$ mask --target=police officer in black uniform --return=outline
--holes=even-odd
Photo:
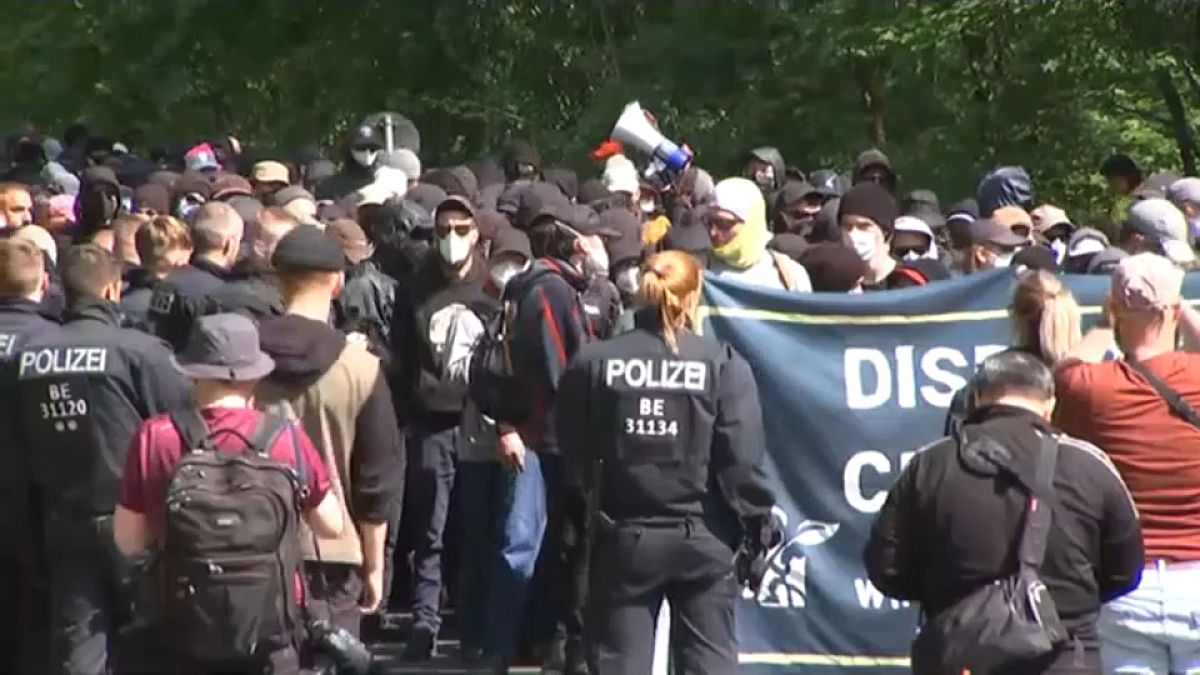
[[[22,450],[30,456],[33,482],[42,495],[43,523],[50,588],[50,619],[53,663],[47,672],[86,675],[106,672],[110,667],[119,672],[126,654],[112,646],[128,603],[121,595],[122,561],[113,544],[111,522],[126,452],[142,420],[187,404],[190,388],[170,364],[171,353],[160,340],[121,325],[118,307],[121,285],[121,265],[109,252],[94,244],[73,247],[64,255],[63,280],[68,303],[64,326],[46,336],[30,339],[15,360]]]
[[[46,641],[45,593],[46,585],[40,562],[39,529],[31,526],[40,520],[33,507],[34,501],[29,489],[28,454],[22,451],[17,439],[18,405],[12,384],[12,361],[29,338],[45,338],[60,327],[57,321],[41,302],[49,284],[42,252],[31,242],[14,237],[0,240],[0,362],[5,368],[0,389],[0,447],[3,469],[0,473],[0,541],[5,542],[0,548],[0,626],[0,673],[34,675],[45,672],[49,647]]]
[[[230,276],[230,270],[238,260],[244,229],[244,221],[232,207],[222,201],[203,204],[196,212],[191,228],[194,251],[192,259],[188,265],[172,270],[153,292],[148,312],[148,321],[153,333],[164,340],[177,352],[184,349],[196,317],[203,315],[210,295],[219,291]]]
[[[640,295],[644,307],[636,314],[634,331],[581,349],[561,380],[556,407],[556,425],[575,504],[586,504],[581,522],[591,530],[590,593],[587,617],[592,675],[647,673],[651,668],[655,620],[664,597],[679,618],[673,625],[673,652],[679,672],[712,675],[737,672],[733,605],[739,590],[733,560],[745,533],[763,531],[774,502],[762,470],[765,443],[755,380],[747,363],[729,347],[688,331],[699,299],[702,270],[688,254],[670,250],[653,256],[643,266]]]

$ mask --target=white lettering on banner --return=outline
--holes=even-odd
[[[877,513],[886,501],[887,490],[877,490],[868,497],[865,493],[862,483],[863,472],[869,469],[880,475],[890,474],[892,470],[891,460],[884,453],[874,450],[867,450],[852,455],[845,465],[843,472],[843,488],[846,501],[854,509],[865,514]],[[899,471],[903,470],[915,455],[915,451],[908,451],[900,454]]]
[[[909,607],[911,602],[888,598],[867,579],[857,578],[854,581],[855,590],[861,609],[885,609],[885,601],[891,610],[895,610]]]
[[[743,589],[742,598],[755,601],[760,607],[794,609],[805,608],[807,599],[807,556],[806,549],[824,544],[836,535],[840,527],[840,523],[802,520],[788,539],[767,554],[767,565],[758,594],[748,589]],[[785,531],[789,531],[787,513],[776,505],[772,510]]]
[[[899,408],[910,409],[917,407],[919,394],[923,403],[940,408],[947,408],[956,392],[964,386],[976,366],[989,356],[1005,349],[1003,345],[978,345],[973,348],[972,361],[960,350],[942,346],[930,348],[918,354],[914,345],[899,345],[892,348],[890,354],[880,349],[866,348],[846,348],[843,357],[846,405],[852,410],[868,410],[882,407],[894,399]],[[920,384],[919,378],[934,384]],[[868,392],[868,382],[874,383]]]
[[[610,359],[606,361],[605,372],[607,386],[612,387],[620,378],[629,389],[683,390],[702,393],[707,391],[707,364],[703,362],[683,361],[660,359]]]
[[[19,377],[24,378],[28,375],[103,373],[106,369],[107,348],[50,348],[23,352],[20,358]]]

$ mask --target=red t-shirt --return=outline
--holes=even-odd
[[[160,415],[144,421],[131,443],[120,485],[118,500],[119,505],[129,510],[146,516],[149,529],[156,541],[162,541],[167,484],[183,452],[182,439],[168,415]],[[301,427],[297,426],[294,434],[285,431],[278,436],[269,453],[271,458],[289,466],[296,466],[293,439],[299,444],[307,478],[309,496],[299,507],[306,511],[318,506],[330,488],[329,474],[320,456]],[[247,445],[238,434],[220,432],[231,428],[250,438],[262,413],[250,408],[207,408],[201,412],[221,452],[244,452]]]
[[[1200,430],[1171,412],[1168,405],[1155,389],[1123,360],[1098,363],[1070,363],[1060,368],[1056,375],[1057,397],[1055,424],[1069,434],[1092,443],[1107,453],[1126,483],[1140,514],[1146,555],[1149,560],[1200,561]],[[1188,404],[1200,412],[1200,355],[1171,351],[1142,362],[1148,370],[1181,395]]]

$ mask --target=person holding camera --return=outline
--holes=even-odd
[[[748,363],[728,346],[692,332],[703,272],[692,257],[676,250],[653,255],[642,267],[635,329],[608,341],[590,344],[578,353],[561,379],[555,420],[565,464],[569,516],[590,547],[587,620],[591,641],[589,660],[593,675],[650,672],[655,622],[664,598],[675,611],[673,650],[679,672],[717,674],[738,671],[733,607],[743,575],[735,573],[735,553],[743,539],[778,541],[774,536],[760,537],[770,526],[774,498],[763,472],[765,444],[757,387]]]
[[[305,614],[300,607],[303,597],[294,590],[300,584],[301,544],[295,512],[320,536],[337,537],[343,526],[342,510],[321,457],[297,421],[288,421],[254,410],[253,399],[256,383],[274,368],[274,361],[259,349],[258,332],[251,319],[236,314],[217,314],[199,318],[186,350],[172,360],[178,371],[192,379],[193,409],[187,413],[162,414],[143,423],[127,456],[113,527],[117,547],[127,556],[149,549],[156,550],[163,580],[160,586],[161,629],[170,635],[171,652],[165,655],[164,671],[190,673],[224,672],[238,669],[279,674],[300,672],[300,657],[306,636]],[[238,476],[236,490],[205,503],[221,489],[223,472]],[[265,495],[292,506],[292,514],[260,507]],[[188,512],[213,514],[214,527],[190,517]],[[176,582],[186,577],[186,601],[177,602]],[[272,483],[271,477],[286,470],[299,480]],[[203,486],[205,471],[217,481]],[[247,636],[248,645],[236,645],[238,636]],[[207,450],[217,456],[200,460]]]

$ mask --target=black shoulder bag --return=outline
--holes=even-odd
[[[1152,373],[1141,362],[1127,360],[1128,365],[1140,374],[1156,391],[1167,403],[1170,408],[1176,415],[1200,429],[1200,416],[1183,398],[1179,393],[1165,384],[1162,380]]]
[[[1058,453],[1058,442],[1051,434],[1043,437],[1033,486],[1012,467],[1008,450],[987,437],[977,440],[987,446],[977,456],[1019,479],[1029,495],[1025,517],[1020,536],[1017,573],[978,588],[951,606],[927,618],[912,646],[912,672],[918,675],[958,675],[966,671],[984,673],[1003,666],[1023,663],[1048,654],[1068,638],[1048,590],[1037,574],[1046,551],[1054,495],[1053,480]]]

